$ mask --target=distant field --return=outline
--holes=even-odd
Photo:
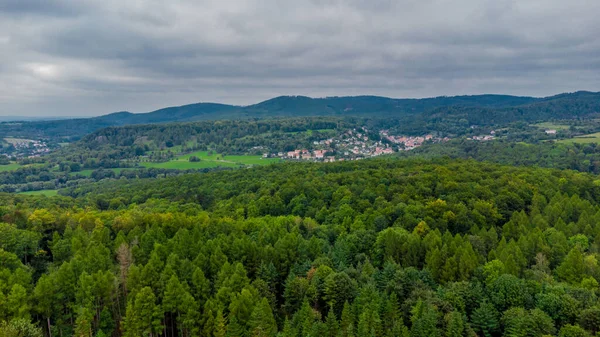
[[[142,166],[150,168],[181,169],[196,169],[220,167],[237,167],[243,165],[264,165],[277,162],[280,160],[275,158],[264,159],[260,156],[244,155],[228,155],[214,154],[210,157],[207,151],[199,151],[189,154],[180,156],[168,162],[160,163],[153,163],[151,162],[141,163]],[[190,156],[195,156],[201,159],[199,162],[189,162]]]
[[[85,169],[87,170],[83,170],[76,172],[71,172],[71,175],[79,174],[88,177],[90,177],[94,169]],[[111,168],[107,170],[113,170],[116,174],[117,174],[121,172],[122,170],[126,170],[128,168]]]
[[[21,192],[18,194],[29,195],[37,195],[54,196],[58,195],[58,191],[56,190],[40,190],[36,191],[33,191]]]
[[[309,136],[312,135],[314,131],[317,131],[323,133],[331,132],[335,132],[337,130],[333,129],[318,129],[316,130],[310,130],[299,132],[286,132],[289,134],[296,134],[304,132],[308,134]]]
[[[4,165],[0,165],[0,172],[3,172],[15,170],[21,167],[22,167],[22,165],[15,163],[9,163],[11,164]]]
[[[173,160],[168,162],[158,163],[146,162],[148,163],[141,163],[142,166],[149,168],[179,169],[180,170],[193,169],[212,168],[221,166],[222,167],[234,167],[239,165],[224,162],[210,161],[191,162],[187,161],[177,161]]]
[[[29,143],[34,141],[27,139],[16,138],[8,137],[3,139],[6,141],[6,142],[14,145],[20,143]]]
[[[570,144],[575,143],[580,143],[584,144],[589,143],[600,143],[600,132],[596,133],[586,135],[578,136],[573,138],[560,140],[559,142],[562,143]]]
[[[570,126],[569,125],[561,124],[557,124],[550,122],[542,122],[544,123],[540,123],[534,124],[532,125],[543,129],[565,130],[570,128]]]

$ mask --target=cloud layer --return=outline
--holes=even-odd
[[[592,0],[458,0],[226,0],[177,0],[169,1],[147,0],[0,0],[0,115],[96,115],[122,110],[139,112],[167,106],[202,101],[216,101],[237,104],[249,104],[278,95],[297,94],[316,96],[372,94],[396,97],[419,97],[462,94],[501,93],[542,96],[567,91],[600,89],[600,2]]]

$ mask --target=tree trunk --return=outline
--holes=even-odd
[[[50,319],[51,318],[47,317],[47,322],[49,337],[52,337],[51,328]]]
[[[171,333],[171,337],[174,337],[175,336],[174,331],[174,326],[173,313],[170,313],[170,317]]]

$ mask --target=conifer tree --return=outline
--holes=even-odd
[[[226,337],[226,321],[223,315],[222,310],[217,310],[217,315],[215,319],[215,327],[213,332],[213,336],[216,337]]]
[[[231,314],[230,314],[226,330],[226,336],[229,337],[243,337],[247,335],[247,331],[244,326],[240,324],[236,316]]]
[[[579,247],[574,247],[567,255],[564,259],[562,263],[556,268],[556,273],[558,277],[568,282],[573,284],[580,283],[584,275],[585,271],[585,266],[582,253]]]
[[[420,299],[411,311],[411,317],[412,327],[410,331],[410,337],[434,337],[441,336],[441,333],[437,326],[438,322],[438,313],[436,309]]]
[[[343,306],[342,315],[341,313],[340,332],[341,336],[346,337],[355,335],[354,334],[354,322],[353,313],[352,315],[350,304],[346,301]]]
[[[476,332],[486,337],[490,337],[497,331],[499,327],[498,314],[496,310],[492,304],[485,300],[484,300],[480,306],[480,307],[475,310],[472,315],[471,320],[473,328]]]
[[[336,337],[338,333],[339,329],[339,325],[334,313],[333,314],[333,310],[329,310],[328,314],[326,318],[327,334],[327,336],[332,337]]]
[[[248,324],[250,333],[252,337],[273,337],[277,332],[277,327],[271,308],[267,299],[263,297],[260,302],[255,306]]]
[[[463,336],[465,328],[465,324],[462,313],[455,311],[449,313],[445,316],[446,324],[446,337],[459,337]]]

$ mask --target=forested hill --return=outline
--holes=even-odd
[[[399,99],[371,96],[314,98],[300,96],[282,96],[250,106],[238,106],[210,103],[201,103],[167,108],[145,113],[120,112],[93,118],[38,122],[6,123],[0,124],[0,136],[39,137],[57,137],[78,138],[103,127],[123,125],[208,120],[289,117],[316,116],[349,116],[399,118],[420,123],[455,122],[459,120],[470,124],[492,123],[499,124],[522,120],[533,121],[554,118],[566,118],[583,117],[600,112],[600,93],[586,92],[576,92],[543,98],[522,97],[501,95],[486,95],[442,97],[419,99]]]
[[[0,336],[63,336],[98,337],[257,336],[280,337],[328,336],[385,337],[534,336],[596,336],[600,329],[600,306],[598,282],[600,278],[600,183],[597,176],[570,171],[503,166],[471,161],[377,160],[322,165],[298,163],[126,183],[108,182],[72,193],[78,198],[0,195]]]

